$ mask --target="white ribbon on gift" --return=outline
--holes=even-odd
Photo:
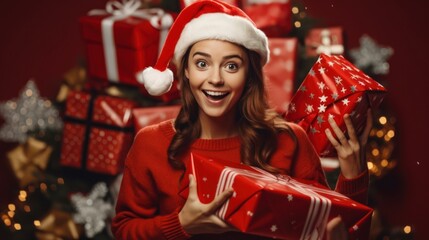
[[[344,53],[344,46],[340,44],[334,44],[332,43],[332,39],[331,32],[328,30],[330,29],[323,29],[320,34],[321,34],[321,44],[317,46],[316,52],[317,54],[321,54],[323,53],[328,55],[335,54],[339,55]]]
[[[240,175],[262,180],[263,180],[288,186],[301,193],[310,197],[310,205],[308,209],[306,220],[303,229],[301,233],[300,240],[309,239],[322,239],[330,212],[331,206],[331,200],[317,193],[315,188],[311,189],[307,188],[307,186],[296,181],[291,178],[282,178],[257,168],[251,167],[260,173],[260,174],[243,169],[224,167],[220,176],[216,192],[216,196],[220,194],[228,188],[232,186],[236,177]],[[230,201],[229,198],[218,211],[218,216],[223,219],[225,219],[225,215]]]
[[[131,16],[148,20],[153,27],[160,30],[160,38],[158,52],[159,54],[163,46],[169,29],[173,23],[173,19],[171,15],[166,13],[161,8],[143,9],[139,9],[142,3],[138,0],[122,0],[122,2],[114,1],[110,1],[106,3],[106,10],[98,9],[91,10],[87,15],[105,15],[107,14],[112,15],[102,20],[102,37],[106,68],[108,81],[119,82],[119,77],[117,63],[116,51],[113,30],[113,25],[115,21],[121,20]]]

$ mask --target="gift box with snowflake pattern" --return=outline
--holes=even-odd
[[[289,121],[295,122],[304,128],[320,156],[335,156],[336,152],[325,133],[325,128],[331,128],[328,122],[328,118],[333,118],[343,132],[347,134],[346,128],[343,117],[346,113],[350,115],[355,129],[358,136],[362,133],[366,124],[367,112],[368,108],[374,109],[378,107],[386,95],[387,91],[384,87],[356,67],[342,56],[330,55],[321,54],[317,61],[313,66],[292,99],[287,113],[285,117]]]

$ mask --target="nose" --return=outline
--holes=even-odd
[[[224,82],[221,72],[221,69],[219,68],[214,68],[210,75],[209,82],[210,83],[214,85],[222,85]]]

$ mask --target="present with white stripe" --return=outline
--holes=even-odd
[[[327,138],[325,133],[325,129],[330,127],[328,119],[333,118],[344,133],[346,133],[346,127],[343,118],[344,114],[349,114],[351,117],[358,136],[361,134],[366,124],[367,112],[368,108],[376,109],[380,105],[386,94],[387,90],[380,84],[360,70],[342,56],[321,54],[316,62],[311,69],[292,99],[287,113],[285,117],[288,121],[296,122],[305,129],[318,154],[325,157],[334,157],[336,154],[335,150]]]
[[[187,167],[187,171],[195,176],[197,183],[197,190],[200,201],[204,203],[209,203],[219,194],[230,187],[234,188],[234,195],[215,213],[222,219],[242,232],[250,234],[280,239],[324,239],[326,225],[329,220],[340,214],[350,234],[350,239],[367,239],[371,221],[372,209],[345,196],[329,189],[315,182],[297,180],[285,175],[274,175],[261,169],[229,161],[223,161],[216,159],[209,159],[196,154],[192,154],[190,163]],[[181,192],[181,196],[187,197],[188,193],[187,185]]]
[[[137,108],[133,109],[132,112],[134,120],[134,126],[136,133],[141,129],[147,126],[160,123],[160,122],[165,121],[171,119],[175,119],[179,112],[181,107],[180,105],[168,105],[166,106],[159,106],[151,107]]]
[[[144,9],[140,8],[141,4],[139,0],[124,0],[122,1],[108,1],[106,4],[106,9],[95,9],[90,11],[87,15],[80,17],[81,34],[85,43],[87,63],[88,67],[88,74],[92,79],[96,79],[113,83],[139,87],[142,86],[137,79],[135,75],[148,66],[152,66],[156,63],[158,55],[164,43],[168,31],[178,13],[171,13],[159,8],[152,8]],[[145,95],[150,96],[143,87],[140,88]],[[168,96],[164,96],[161,99],[166,101],[171,100]],[[178,91],[174,86],[172,90]]]

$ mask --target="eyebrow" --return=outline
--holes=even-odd
[[[244,62],[244,60],[240,55],[234,54],[232,55],[228,55],[223,57],[224,60],[235,58],[239,58],[240,60]],[[193,57],[197,55],[201,55],[207,57],[209,57],[210,59],[211,55],[203,52],[196,52],[191,56]]]

